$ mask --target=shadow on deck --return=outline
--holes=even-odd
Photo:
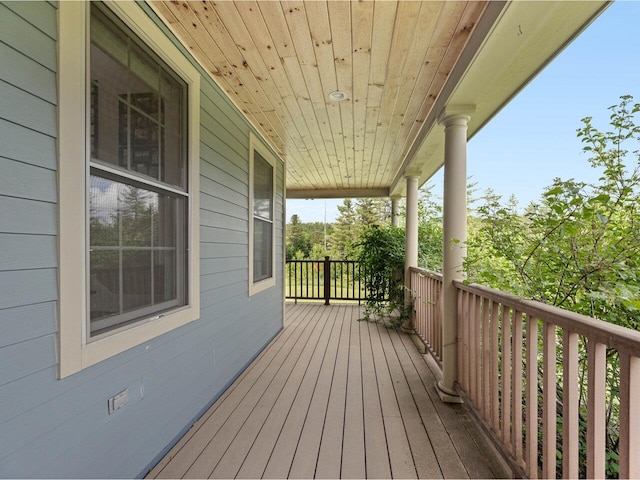
[[[357,321],[361,314],[361,307],[349,305],[287,304],[286,327],[213,406],[151,471],[147,478],[497,478],[511,475],[463,407],[443,404],[434,389],[435,378],[409,336],[376,324]]]

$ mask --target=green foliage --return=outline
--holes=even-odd
[[[319,222],[303,223],[298,215],[292,215],[291,219],[287,226],[286,243],[286,257],[288,260],[293,259],[320,259],[324,257],[325,253],[320,256],[316,256],[320,251],[326,252],[324,246],[326,238],[331,235],[333,226]]]
[[[466,271],[468,279],[476,283],[487,285],[500,290],[518,294],[523,294],[519,281],[516,264],[522,248],[521,244],[523,239],[520,233],[524,227],[524,221],[517,211],[517,201],[512,197],[505,206],[500,203],[501,197],[489,189],[480,199],[483,203],[476,209],[477,216],[469,218],[469,224],[467,244],[468,248],[466,262]]]
[[[336,220],[330,242],[332,257],[338,259],[346,259],[349,251],[359,234],[359,230],[356,225],[356,215],[354,202],[350,199],[344,199],[343,204],[338,206],[339,215]]]
[[[304,232],[298,215],[293,215],[287,228],[286,249],[286,255],[287,259],[297,258],[300,252],[304,259],[308,254],[311,247],[308,237]]]
[[[366,302],[363,320],[371,320],[382,321],[393,327],[398,327],[408,318],[411,311],[411,306],[405,303],[405,291],[403,283],[403,276],[405,256],[404,245],[405,247],[404,231],[397,227],[372,225],[364,228],[361,233],[359,242],[353,246],[355,259],[364,267],[365,275],[365,283],[369,296]]]
[[[623,97],[620,105],[612,107],[610,120],[614,130],[604,133],[596,130],[588,116],[577,134],[585,144],[584,151],[591,155],[590,165],[603,171],[598,183],[590,184],[572,179],[566,180],[557,179],[544,193],[539,204],[531,204],[523,215],[518,215],[513,199],[503,206],[499,197],[489,191],[485,196],[470,229],[466,267],[469,280],[480,283],[635,329],[640,326],[640,278],[638,274],[640,263],[640,176],[637,150],[632,153],[624,147],[629,143],[638,143],[640,129],[632,122],[639,105],[631,105],[631,97]]]
[[[388,222],[390,215],[390,202],[382,199],[344,199],[343,204],[338,206],[339,214],[334,225],[333,233],[330,238],[330,257],[338,259],[347,259],[354,246],[358,241],[364,229],[372,225],[380,225]]]
[[[432,186],[429,185],[420,191],[418,202],[418,265],[423,268],[433,271],[440,271],[442,267],[443,245],[442,214],[442,207],[436,199],[432,192]]]
[[[590,164],[601,172],[599,180],[593,183],[557,179],[545,190],[539,203],[531,204],[521,216],[512,200],[505,204],[492,191],[488,191],[470,224],[466,270],[469,281],[476,282],[637,330],[640,326],[640,159],[638,152],[640,126],[635,125],[640,106],[629,96],[624,96],[618,105],[610,107],[610,127],[606,132],[596,129],[590,116],[582,120],[583,126],[576,131]],[[611,350],[607,356],[607,477],[617,477],[618,412],[619,402],[618,355]],[[581,384],[581,430],[584,426],[586,386],[584,380]],[[586,371],[585,345],[580,342],[580,373],[583,378]],[[584,432],[581,432],[581,450],[584,457]]]

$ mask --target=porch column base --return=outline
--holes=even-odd
[[[443,385],[442,381],[438,381],[435,386],[438,394],[442,402],[447,403],[458,404],[462,404],[464,403],[462,399],[456,391],[450,389]]]

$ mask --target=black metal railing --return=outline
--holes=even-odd
[[[287,299],[302,300],[324,300],[326,305],[330,305],[330,300],[349,301],[365,301],[368,297],[366,282],[367,274],[360,262],[348,260],[331,260],[329,256],[322,260],[286,260],[286,278],[285,295]]]

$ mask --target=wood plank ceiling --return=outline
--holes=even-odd
[[[476,1],[314,1],[152,1],[151,6],[286,162],[288,196],[371,196],[387,194],[424,122],[488,3]],[[338,103],[328,96],[333,91],[345,92],[347,99]]]

